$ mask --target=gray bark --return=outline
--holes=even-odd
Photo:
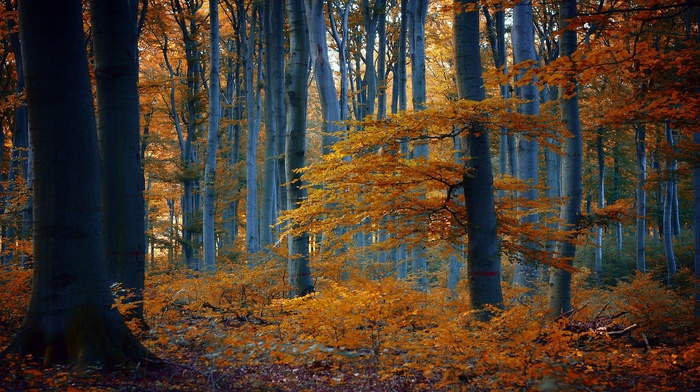
[[[341,119],[340,106],[333,73],[328,56],[328,48],[326,38],[326,22],[324,10],[324,0],[305,0],[306,7],[310,53],[322,110],[322,126],[323,138],[322,145],[324,154],[331,153],[331,147],[337,140],[338,123]]]
[[[20,333],[2,354],[13,352],[22,356],[31,355],[46,366],[55,364],[72,365],[72,370],[85,371],[91,366],[117,367],[133,360],[142,364],[149,353],[130,332],[113,303],[107,271],[102,221],[100,165],[95,116],[83,28],[83,12],[81,0],[59,2],[40,0],[19,1],[21,43],[25,62],[26,96],[32,146],[35,152],[33,163],[35,179],[34,198],[34,270],[32,296]],[[137,218],[142,233],[143,215]]]
[[[605,160],[603,146],[603,129],[599,127],[596,144],[598,167],[598,172],[597,183],[598,187],[597,204],[597,208],[602,209],[605,205],[605,193],[604,189],[605,167]],[[596,235],[595,242],[596,246],[595,251],[595,266],[596,282],[600,284],[602,276],[602,266],[603,252],[602,245],[603,231],[602,227],[596,227]]]
[[[300,173],[294,171],[305,166],[306,123],[307,93],[307,72],[309,65],[309,48],[303,0],[288,0],[286,5],[289,27],[290,57],[285,73],[285,87],[287,114],[285,162],[285,170],[287,182],[288,209],[295,209],[306,197],[306,190],[301,185]],[[290,290],[290,297],[303,296],[314,291],[309,262],[309,237],[307,232],[288,237],[289,256],[288,265],[288,275]]]
[[[428,8],[428,0],[409,0],[407,9],[408,25],[409,50],[411,63],[411,71],[412,101],[414,111],[425,110],[427,96],[426,77],[425,36],[425,24]],[[423,291],[427,290],[427,259],[425,253],[425,248],[422,244],[412,249],[412,271],[416,279],[416,288]],[[413,157],[428,160],[428,141],[417,141],[414,147]]]
[[[647,175],[646,133],[645,125],[635,125],[636,154],[637,158],[637,184],[636,195],[637,199],[636,204],[636,269],[642,273],[646,273],[646,235],[647,231],[646,218],[646,190],[645,190]]]
[[[493,188],[493,179],[488,132],[478,124],[472,124],[468,129],[463,129],[462,142],[465,156],[470,157],[465,164],[466,172],[463,179],[467,223],[469,287],[473,309],[480,310],[489,305],[502,306],[503,298],[501,288],[501,268],[496,223]],[[455,60],[457,87],[459,98],[480,101],[486,97],[483,84],[479,42],[479,15],[477,11],[465,11],[456,8],[454,18]],[[476,1],[461,1],[456,3],[457,8],[461,5],[473,5]],[[480,317],[487,320],[491,316],[489,312],[482,312]]]
[[[281,184],[278,180],[278,154],[284,151],[279,151],[279,140],[280,128],[284,133],[284,54],[282,28],[284,7],[283,0],[267,1],[264,6],[263,23],[266,50],[265,55],[265,113],[266,117],[265,132],[265,146],[261,214],[261,248],[267,252],[271,251],[270,247],[275,241],[272,227],[277,219],[279,208],[278,202]]]
[[[534,32],[532,12],[532,4],[530,0],[524,0],[514,6],[512,33],[514,63],[517,64],[526,61],[537,61],[534,43]],[[538,153],[539,147],[534,130],[527,134],[522,134],[518,141],[517,165],[518,169],[517,174],[518,178],[528,183],[531,187],[519,195],[530,200],[535,200],[539,197],[537,188],[539,184],[538,173]],[[520,86],[518,90],[519,99],[527,101],[518,108],[522,114],[536,116],[540,113],[538,88],[534,84],[534,80],[529,83]],[[534,289],[537,273],[536,260],[530,260],[523,258],[516,264],[513,283]],[[522,222],[528,224],[536,224],[539,220],[539,215],[536,211],[522,217]],[[533,248],[534,244],[525,243],[526,247]],[[525,70],[517,78],[523,78]]]
[[[144,192],[144,177],[141,162],[140,110],[138,88],[138,48],[139,22],[138,1],[118,2],[106,0],[91,0],[90,5],[95,61],[95,72],[97,99],[97,126],[101,155],[105,248],[109,277],[113,283],[119,283],[123,289],[131,293],[136,305],[128,317],[143,318],[142,292],[144,288],[145,272]]]
[[[220,42],[218,0],[209,0],[210,16],[210,61],[209,84],[209,117],[205,167],[204,180],[203,225],[203,270],[213,272],[216,267],[216,243],[215,220],[215,188],[220,108]]]
[[[562,164],[562,195],[566,200],[561,210],[561,217],[567,231],[576,229],[579,223],[582,197],[582,141],[578,99],[578,87],[572,79],[573,87],[572,96],[562,98],[560,107],[562,119],[571,135],[565,142],[565,153]],[[571,273],[562,269],[553,269],[551,272],[548,308],[551,315],[558,315],[571,309]],[[577,5],[576,0],[563,0],[559,6],[560,25],[563,30],[560,41],[561,55],[568,57],[577,49],[576,30],[566,30],[570,19],[577,16]],[[567,263],[572,264],[577,250],[573,240],[564,240],[560,245],[560,255],[565,258]]]
[[[665,191],[663,213],[663,242],[664,254],[667,264],[667,282],[669,286],[673,286],[674,282],[674,277],[677,270],[676,260],[673,247],[673,241],[672,214],[674,191],[673,192],[677,167],[677,162],[675,158],[667,157],[666,164],[667,177]],[[671,150],[675,150],[675,143],[672,130],[668,121],[665,125],[665,134],[666,140]]]
[[[255,99],[254,70],[256,15],[255,6],[251,14],[250,28],[247,27],[244,1],[238,0],[241,41],[241,46],[246,51],[243,59],[244,73],[244,93],[246,105],[248,132],[246,150],[246,183],[247,187],[246,208],[246,249],[248,253],[253,254],[260,252],[260,221],[258,193],[257,152],[260,125],[257,119],[257,113]]]
[[[186,68],[186,81],[188,92],[185,105],[187,109],[185,121],[187,125],[186,134],[183,142],[181,136],[181,155],[185,174],[182,181],[183,187],[183,194],[181,204],[183,217],[182,222],[182,249],[186,265],[192,270],[200,270],[199,245],[200,239],[198,234],[199,228],[196,224],[197,218],[201,211],[201,199],[198,193],[200,175],[195,168],[200,159],[197,155],[194,146],[201,127],[201,101],[200,97],[201,89],[201,55],[197,38],[200,26],[196,18],[190,18],[189,15],[195,15],[203,3],[193,0],[172,0],[171,5],[174,18],[181,32],[185,46]],[[171,110],[176,110],[174,106]]]

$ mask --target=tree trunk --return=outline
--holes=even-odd
[[[200,176],[196,167],[199,161],[195,148],[195,144],[201,125],[201,83],[200,79],[201,69],[201,63],[200,52],[196,38],[200,27],[196,18],[190,18],[189,15],[195,15],[203,4],[193,0],[184,0],[184,5],[187,9],[183,9],[183,0],[172,0],[171,5],[174,17],[181,31],[185,47],[187,97],[185,105],[187,109],[185,121],[187,125],[186,135],[181,146],[182,163],[185,171],[182,182],[183,186],[182,207],[182,248],[186,265],[192,270],[200,270],[199,244],[200,240],[199,233],[201,226],[196,224],[201,212],[201,199],[198,192]]]
[[[47,366],[54,364],[71,365],[75,371],[86,371],[90,365],[113,367],[142,361],[149,353],[130,332],[113,303],[106,264],[102,219],[100,179],[100,162],[92,93],[89,76],[83,25],[82,3],[77,0],[60,2],[37,0],[20,1],[20,33],[25,64],[27,103],[34,159],[35,186],[34,209],[34,273],[32,294],[28,310],[19,333],[5,351],[32,356]],[[136,218],[142,232],[143,215]]]
[[[561,211],[561,217],[567,231],[576,229],[579,223],[582,197],[582,141],[578,99],[578,87],[573,79],[570,94],[561,100],[561,113],[562,119],[571,135],[565,142],[565,153],[562,164],[562,195],[566,200]],[[551,273],[548,308],[551,315],[556,316],[571,309],[571,273],[562,269],[553,269]],[[576,49],[576,30],[566,30],[570,19],[575,18],[577,14],[577,5],[576,0],[563,0],[560,5],[560,26],[563,31],[560,38],[561,56],[570,57]],[[573,265],[576,249],[573,239],[571,238],[560,243],[560,255],[568,263]],[[560,94],[565,95],[565,89],[561,88]]]
[[[471,124],[470,129],[462,133],[462,143],[464,150],[464,156],[469,157],[465,164],[466,173],[463,178],[467,224],[469,287],[473,309],[482,310],[488,305],[502,306],[503,298],[501,288],[501,267],[497,235],[493,188],[493,179],[488,132],[478,124]],[[476,4],[476,0],[458,1],[454,17],[455,60],[457,87],[459,98],[480,101],[485,98],[482,76],[479,40],[479,11],[461,10],[460,5],[467,6]],[[491,317],[490,312],[482,312],[480,317],[487,320]]]
[[[107,264],[111,282],[121,284],[121,288],[131,293],[136,305],[130,317],[143,318],[142,292],[144,288],[145,273],[144,190],[144,176],[141,163],[140,110],[138,87],[138,2],[91,0],[90,6],[95,57],[95,70],[97,101],[97,127],[101,152],[104,228]]]
[[[673,246],[672,210],[674,193],[673,191],[677,167],[677,162],[675,158],[667,157],[666,164],[667,177],[663,212],[663,242],[664,254],[667,264],[667,282],[669,287],[672,287],[674,283],[674,278],[677,269]],[[665,138],[672,152],[675,148],[675,144],[670,124],[666,121],[665,128]]]
[[[532,4],[530,0],[524,0],[514,6],[512,33],[514,63],[518,64],[527,61],[537,61],[537,56],[534,45],[534,34],[532,10]],[[538,154],[539,146],[533,130],[531,134],[521,136],[518,141],[518,178],[528,183],[528,189],[520,193],[520,196],[533,201],[539,197],[537,188],[539,184],[538,173]],[[534,84],[534,80],[527,84],[521,85],[518,90],[519,98],[527,102],[519,106],[519,110],[522,114],[536,116],[540,114],[539,95],[538,88]],[[534,284],[537,278],[536,260],[530,260],[523,258],[516,264],[513,283],[527,287],[534,291]],[[536,224],[539,220],[539,215],[536,211],[526,215],[520,220],[525,224]],[[527,248],[534,248],[534,243],[526,243]],[[521,79],[527,70],[523,70],[517,79]]]
[[[603,145],[603,129],[599,128],[596,140],[596,144],[598,167],[598,177],[597,181],[598,187],[597,208],[602,209],[605,205],[604,201],[605,194],[604,189],[605,167],[605,163]],[[603,254],[602,243],[603,231],[602,227],[596,227],[596,235],[595,242],[596,246],[595,251],[595,276],[597,284],[601,284],[602,274],[602,264]]]
[[[216,265],[216,243],[215,220],[215,188],[220,108],[220,42],[218,0],[209,0],[210,14],[210,62],[209,85],[209,117],[205,167],[204,180],[203,225],[203,269],[208,272],[214,272]]]
[[[307,79],[307,72],[309,64],[309,48],[303,0],[287,0],[287,8],[289,28],[290,56],[285,74],[287,117],[285,163],[288,199],[288,209],[296,209],[306,197],[306,190],[302,187],[300,175],[296,170],[305,166],[306,137]],[[288,266],[288,275],[291,297],[303,296],[314,291],[309,262],[309,237],[307,231],[288,238],[289,255]]]
[[[277,220],[278,210],[279,184],[277,178],[277,157],[280,152],[278,146],[279,128],[284,126],[284,51],[279,42],[283,38],[279,18],[283,19],[284,5],[281,0],[265,2],[263,13],[263,27],[266,51],[265,52],[265,113],[266,117],[265,132],[265,144],[261,214],[261,236],[260,240],[262,251],[271,252],[270,246],[274,243],[273,226]]]
[[[245,4],[240,0],[238,2],[241,44],[245,51],[244,61],[244,83],[248,131],[246,150],[246,183],[247,187],[246,208],[246,249],[248,253],[253,254],[260,252],[260,227],[258,199],[257,153],[259,130],[260,125],[257,120],[255,100],[255,89],[253,72],[254,68],[256,13],[255,6],[251,13],[252,17],[250,28],[246,28]]]
[[[696,159],[693,171],[694,206],[694,219],[693,223],[694,237],[694,264],[695,278],[694,315],[696,319],[700,319],[700,164]],[[695,131],[693,135],[695,145],[700,147],[700,131]]]
[[[645,189],[647,176],[646,131],[644,124],[635,125],[635,133],[638,176],[636,194],[637,198],[636,209],[636,262],[637,270],[645,274],[646,272],[646,236],[647,232],[646,221],[646,191]]]
[[[333,73],[328,55],[328,48],[326,38],[326,20],[324,10],[324,0],[306,0],[306,7],[310,53],[322,111],[322,126],[323,140],[322,145],[324,154],[331,153],[331,147],[337,140],[338,123],[341,119],[340,112],[340,106]]]

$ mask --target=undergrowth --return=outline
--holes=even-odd
[[[506,307],[487,323],[479,322],[470,309],[465,289],[455,294],[434,286],[426,293],[415,291],[412,284],[389,278],[374,280],[357,274],[340,281],[318,279],[316,293],[297,299],[284,299],[284,263],[275,260],[240,266],[208,276],[195,276],[176,270],[149,272],[144,307],[148,328],[135,324],[130,326],[152,352],[173,365],[171,372],[137,380],[122,376],[94,374],[97,379],[74,379],[64,368],[38,372],[28,365],[2,374],[5,384],[21,376],[24,386],[50,389],[181,390],[334,390],[344,386],[349,390],[558,390],[684,390],[700,385],[700,344],[691,313],[692,300],[662,286],[647,275],[638,275],[609,289],[585,287],[586,274],[576,274],[573,299],[575,311],[554,321],[546,315],[546,292],[544,282],[536,294],[529,295],[519,288],[505,287]],[[28,300],[31,272],[8,267],[0,276],[0,296],[4,305],[0,311],[0,340],[4,345],[17,331]],[[593,320],[602,315],[615,316],[614,322],[626,327],[634,326],[629,333],[614,336],[601,331],[571,332],[564,327],[568,322]],[[117,301],[120,309],[131,305]]]

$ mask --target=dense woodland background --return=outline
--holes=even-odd
[[[6,0],[0,12],[1,243],[0,346],[4,347],[0,386],[10,389],[229,390],[631,390],[700,388],[700,152],[700,2],[677,0],[449,1],[407,0],[339,1],[155,0],[90,1]]]

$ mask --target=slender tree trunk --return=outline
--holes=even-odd
[[[611,204],[617,203],[620,198],[620,182],[621,178],[620,171],[620,153],[619,144],[615,143],[613,150],[613,196],[612,194]],[[618,221],[616,224],[616,231],[617,249],[618,257],[622,256],[623,245],[623,241],[622,222]]]
[[[471,124],[470,129],[463,131],[462,138],[464,156],[469,157],[465,164],[465,169],[469,171],[463,178],[467,222],[469,287],[473,309],[480,310],[489,305],[502,306],[503,298],[501,288],[501,266],[498,245],[493,188],[493,179],[488,132],[478,124]],[[485,94],[482,77],[479,38],[479,13],[475,10],[460,10],[459,6],[475,5],[476,1],[466,1],[457,2],[454,18],[455,60],[457,87],[459,98],[480,101],[485,98]],[[480,316],[484,319],[490,318],[490,312],[483,312]]]
[[[518,64],[527,61],[537,61],[534,43],[534,32],[532,10],[532,4],[530,0],[524,0],[514,6],[512,31],[514,64]],[[528,188],[519,195],[533,201],[539,197],[537,188],[539,184],[538,173],[538,156],[539,146],[533,130],[530,134],[522,135],[518,141],[518,178],[528,183]],[[527,101],[518,108],[522,114],[534,116],[538,116],[540,112],[538,87],[534,85],[534,80],[519,87],[519,98]],[[513,283],[528,287],[532,290],[537,277],[537,268],[535,264],[536,260],[530,260],[523,258],[516,264]],[[537,224],[540,215],[536,212],[532,212],[521,219],[524,224]],[[534,243],[526,244],[527,248],[534,248]],[[525,70],[517,78],[523,78]]]
[[[603,146],[603,129],[599,128],[596,140],[596,144],[598,167],[598,176],[597,181],[598,187],[597,204],[597,208],[602,209],[605,205],[604,201],[605,194],[604,189],[605,167],[605,160]],[[596,227],[596,235],[595,242],[596,246],[595,251],[595,266],[596,282],[600,285],[602,277],[602,267],[603,251],[602,247],[603,231],[602,227]]]
[[[24,0],[19,2],[20,30],[26,77],[26,95],[32,146],[35,152],[33,165],[35,177],[34,218],[34,271],[32,295],[20,332],[2,354],[13,352],[22,356],[31,355],[45,366],[56,364],[71,365],[73,370],[85,371],[91,366],[113,367],[141,362],[149,353],[130,332],[113,303],[106,262],[102,222],[100,164],[96,125],[83,28],[83,13],[81,1]],[[143,214],[136,218],[142,233]]]
[[[196,18],[190,18],[189,15],[195,15],[203,4],[193,0],[172,0],[171,5],[174,17],[182,35],[185,47],[187,97],[185,105],[187,109],[185,121],[187,125],[186,134],[181,142],[181,155],[185,174],[182,181],[183,187],[183,193],[181,205],[182,215],[182,249],[185,262],[188,268],[195,271],[200,269],[199,246],[200,239],[198,233],[202,227],[196,224],[198,216],[201,212],[201,200],[198,192],[200,175],[194,167],[200,162],[195,150],[195,144],[201,124],[201,101],[200,97],[201,89],[201,61],[197,38],[200,27]]]
[[[427,96],[425,42],[425,24],[428,8],[428,0],[409,0],[407,9],[408,25],[409,50],[411,63],[411,72],[412,101],[414,111],[420,111],[425,109]],[[412,249],[412,272],[417,279],[416,288],[423,291],[427,290],[427,259],[425,253],[425,248],[422,243]],[[428,160],[428,142],[421,140],[414,145],[413,158]]]
[[[137,42],[139,33],[138,2],[99,0],[91,0],[90,6],[95,57],[95,71],[97,98],[97,127],[101,152],[104,226],[106,253],[109,278],[131,294],[135,307],[129,317],[143,318],[142,292],[144,288],[145,273],[144,190],[144,177],[141,161],[140,110],[138,90],[138,54]]]
[[[244,2],[239,0],[238,5],[241,36],[241,46],[245,49],[244,64],[244,82],[248,132],[246,151],[246,182],[247,186],[246,209],[246,249],[248,253],[253,254],[260,252],[260,220],[258,202],[257,151],[260,125],[257,120],[255,100],[254,69],[256,14],[255,6],[251,12],[252,18],[250,28],[247,27]]]
[[[566,141],[565,148],[565,153],[562,164],[562,195],[566,200],[561,211],[561,217],[566,230],[575,230],[579,224],[582,195],[582,141],[578,99],[578,89],[576,82],[572,80],[573,85],[569,95],[561,100],[561,116],[571,135]],[[571,309],[571,273],[563,269],[553,269],[551,273],[548,308],[550,313],[556,316]],[[577,0],[563,0],[560,4],[560,25],[563,30],[560,41],[561,56],[570,57],[576,49],[577,42],[575,30],[567,29],[570,19],[575,18],[577,14]],[[573,237],[560,243],[560,253],[566,262],[572,265],[576,250]],[[564,94],[564,88],[560,92]]]
[[[237,60],[234,64],[233,54],[228,54],[226,61],[226,78],[225,99],[227,104],[224,114],[228,123],[227,130],[227,142],[229,149],[227,160],[229,166],[233,168],[240,162],[241,141],[241,127],[240,125],[242,116],[241,101],[238,97],[241,84],[240,77],[240,64]],[[223,213],[225,232],[225,239],[224,243],[229,246],[233,246],[238,235],[238,213],[239,199],[235,190],[233,199],[228,202]],[[234,49],[237,51],[236,56],[238,58],[240,54],[240,37],[237,43],[232,39],[227,40],[226,45],[228,52],[231,53]],[[238,174],[238,170],[233,173]]]
[[[676,260],[673,247],[673,238],[672,217],[673,199],[674,195],[673,190],[677,167],[677,163],[676,159],[672,157],[668,157],[666,161],[666,169],[667,173],[666,188],[664,200],[663,217],[663,242],[664,254],[667,264],[667,282],[669,287],[672,287],[674,283],[674,277],[677,271]],[[669,122],[665,123],[665,134],[666,140],[669,145],[671,150],[675,149],[675,144],[673,135]]]
[[[307,93],[307,72],[309,64],[309,47],[303,0],[288,0],[286,5],[287,9],[289,28],[290,56],[285,74],[287,117],[285,163],[288,199],[288,209],[295,209],[306,197],[306,190],[302,187],[300,175],[296,170],[305,166],[306,123]],[[309,262],[309,237],[307,231],[291,236],[288,240],[289,253],[288,268],[288,275],[291,297],[303,296],[314,291]]]
[[[264,252],[271,252],[271,246],[274,242],[273,226],[277,220],[278,212],[277,202],[279,190],[279,184],[277,180],[277,166],[279,127],[284,125],[284,84],[283,80],[284,70],[284,52],[277,42],[279,25],[276,18],[281,11],[283,17],[284,4],[281,0],[265,2],[263,13],[263,29],[266,49],[265,54],[265,114],[266,118],[265,131],[265,144],[261,215],[261,247]]]
[[[215,220],[215,190],[216,170],[220,108],[220,42],[218,0],[209,0],[210,16],[210,62],[209,85],[209,118],[204,180],[203,227],[203,270],[213,272],[216,267],[216,243]]]
[[[694,239],[694,264],[695,278],[694,315],[696,320],[700,319],[700,164],[696,161],[693,171],[694,206],[694,219],[693,223]],[[695,131],[693,135],[695,145],[700,147],[700,131]]]
[[[646,131],[644,124],[635,125],[635,133],[638,176],[637,182],[636,225],[636,260],[637,270],[642,273],[646,273],[646,234],[647,230],[646,219],[646,191],[645,189],[647,176]]]

